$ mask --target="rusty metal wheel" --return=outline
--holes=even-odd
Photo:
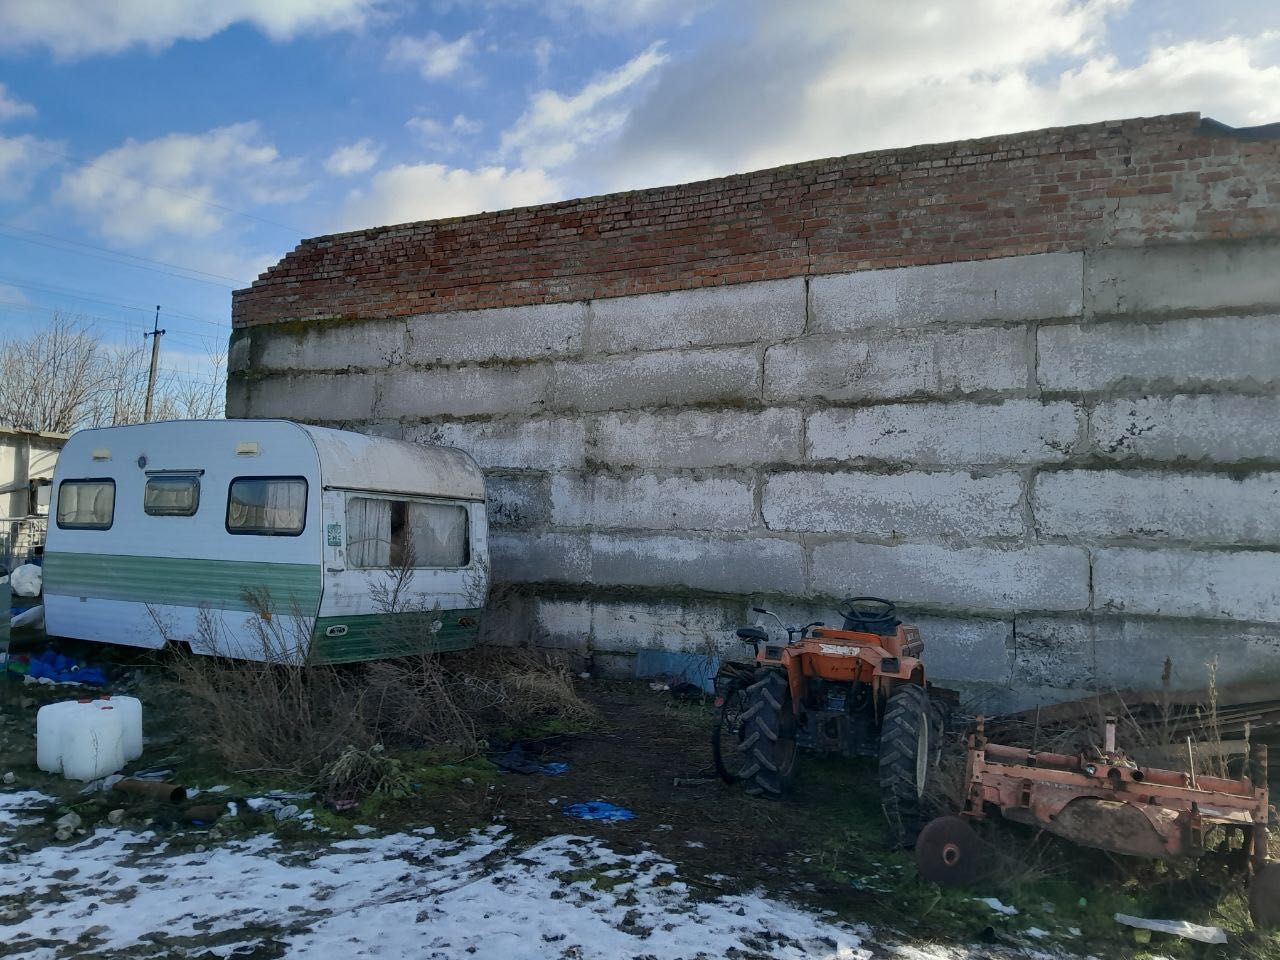
[[[915,843],[916,864],[920,875],[928,880],[946,885],[965,885],[974,879],[982,859],[982,841],[967,821],[961,817],[952,815],[931,820],[920,832]]]
[[[1248,896],[1250,913],[1255,927],[1261,930],[1272,930],[1280,927],[1280,862],[1271,862],[1261,868],[1250,883]]]

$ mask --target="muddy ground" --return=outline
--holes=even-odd
[[[709,748],[711,705],[637,683],[582,681],[579,690],[603,718],[595,727],[527,743],[540,760],[568,763],[560,775],[503,773],[483,756],[420,769],[414,792],[405,798],[368,797],[356,809],[337,814],[318,803],[298,802],[311,819],[278,821],[244,813],[244,799],[279,785],[223,770],[183,733],[170,710],[149,703],[148,748],[138,766],[171,765],[174,779],[190,786],[228,785],[228,791],[196,797],[193,804],[239,800],[241,816],[193,825],[178,807],[110,796],[79,796],[75,785],[36,772],[32,739],[38,703],[67,697],[67,690],[34,687],[9,680],[0,700],[0,772],[13,771],[15,783],[3,790],[35,789],[56,798],[36,822],[15,828],[9,851],[54,845],[53,820],[74,810],[91,833],[113,807],[125,809],[125,825],[158,831],[173,851],[200,849],[268,830],[300,852],[321,850],[336,839],[364,834],[368,824],[383,833],[432,826],[443,836],[461,836],[476,828],[502,825],[525,844],[564,834],[601,837],[620,855],[652,851],[675,864],[695,895],[709,898],[758,891],[834,919],[869,924],[881,938],[916,944],[1001,944],[1013,948],[1111,956],[1280,957],[1280,942],[1250,931],[1240,884],[1214,862],[1175,868],[1078,850],[1024,828],[992,823],[985,833],[993,851],[987,876],[972,890],[946,890],[918,879],[910,853],[889,844],[878,804],[875,762],[804,756],[794,794],[782,803],[755,799],[715,778]],[[1117,912],[1222,925],[1232,934],[1227,948],[1156,936],[1154,944],[1140,944],[1111,918]],[[564,815],[567,804],[600,799],[632,810],[636,819],[618,823],[587,822]],[[129,687],[164,667],[141,660],[118,671]],[[994,911],[984,896],[1018,908],[1013,916]]]

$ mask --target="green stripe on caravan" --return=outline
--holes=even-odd
[[[405,612],[393,615],[381,614],[319,617],[315,622],[309,659],[310,663],[343,663],[406,656],[428,652],[437,653],[470,648],[476,641],[481,610],[477,608]]]
[[[44,556],[44,590],[50,594],[132,602],[254,612],[246,597],[246,591],[267,595],[275,612],[286,615],[295,610],[305,616],[315,616],[321,596],[321,570],[319,565],[53,552]]]

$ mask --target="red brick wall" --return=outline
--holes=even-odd
[[[293,319],[381,317],[626,295],[793,276],[1026,254],[1099,245],[1280,235],[1280,140],[1239,137],[1202,123],[1196,113],[1034,131],[1008,136],[838,157],[695,183],[450,219],[391,226],[306,240],[247,289],[233,294],[233,325],[240,327]]]

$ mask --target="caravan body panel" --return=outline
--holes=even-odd
[[[483,477],[471,458],[456,450],[426,447],[278,421],[236,421],[178,421],[83,431],[69,439],[56,471],[45,561],[45,620],[50,635],[153,648],[178,640],[199,653],[290,662],[365,660],[425,649],[451,649],[472,644],[489,579]],[[403,541],[407,532],[387,523],[388,516],[465,519],[465,563],[424,569],[395,569],[389,562],[396,552],[383,543],[358,545],[352,562],[347,509],[352,498],[362,533],[372,517],[374,533]],[[425,535],[419,522],[417,540],[437,549],[437,540]]]

